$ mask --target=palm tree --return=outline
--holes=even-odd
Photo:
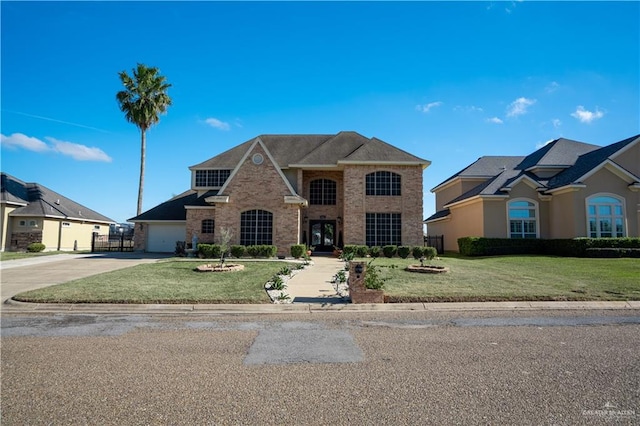
[[[144,180],[146,144],[146,132],[150,127],[159,122],[159,115],[166,113],[167,108],[173,103],[166,90],[172,85],[165,82],[165,77],[160,75],[157,67],[148,67],[143,64],[137,64],[137,68],[132,69],[133,77],[129,76],[125,71],[119,72],[119,76],[125,89],[117,93],[116,97],[120,108],[125,114],[126,120],[136,125],[141,130],[141,154],[139,188],[137,206],[138,216],[142,211],[143,188]]]

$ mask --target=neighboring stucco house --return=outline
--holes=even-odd
[[[313,246],[317,252],[327,252],[342,244],[396,245],[423,245],[423,171],[430,163],[376,138],[367,138],[355,132],[341,132],[331,135],[261,135],[201,163],[191,167],[191,189],[131,219],[135,224],[136,249],[154,252],[169,252],[174,250],[176,241],[191,242],[194,235],[202,242],[216,242],[221,229],[231,230],[233,245],[273,244],[277,246],[279,255],[288,255],[291,245],[303,243]]]
[[[0,217],[2,221],[0,228],[1,251],[24,251],[30,243],[37,242],[45,244],[45,251],[57,250],[66,251],[75,250],[87,250],[91,248],[92,234],[109,235],[109,225],[115,221],[59,194],[37,183],[26,183],[6,173],[1,173],[0,178],[1,182]]]
[[[431,190],[436,196],[436,213],[425,220],[429,235],[444,235],[445,250],[458,251],[457,238],[475,236],[497,238],[529,238],[560,239],[582,237],[640,237],[640,134],[613,144],[603,147],[561,138],[553,141],[527,156],[484,156],[444,181]]]

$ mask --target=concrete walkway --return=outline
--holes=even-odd
[[[287,283],[288,287],[286,291],[290,296],[294,303],[347,303],[337,293],[331,281],[334,275],[340,270],[344,268],[344,262],[333,256],[316,255],[312,257],[313,265],[303,270],[292,277]]]

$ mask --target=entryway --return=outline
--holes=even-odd
[[[315,247],[315,252],[332,252],[336,243],[336,220],[311,220],[310,225],[311,245]]]

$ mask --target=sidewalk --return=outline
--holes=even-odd
[[[344,269],[344,262],[335,257],[329,256],[314,256],[312,259],[313,265],[298,273],[291,278],[287,283],[287,292],[292,299],[294,304],[303,303],[338,304],[347,303],[337,293],[331,281],[332,277],[340,270]]]

